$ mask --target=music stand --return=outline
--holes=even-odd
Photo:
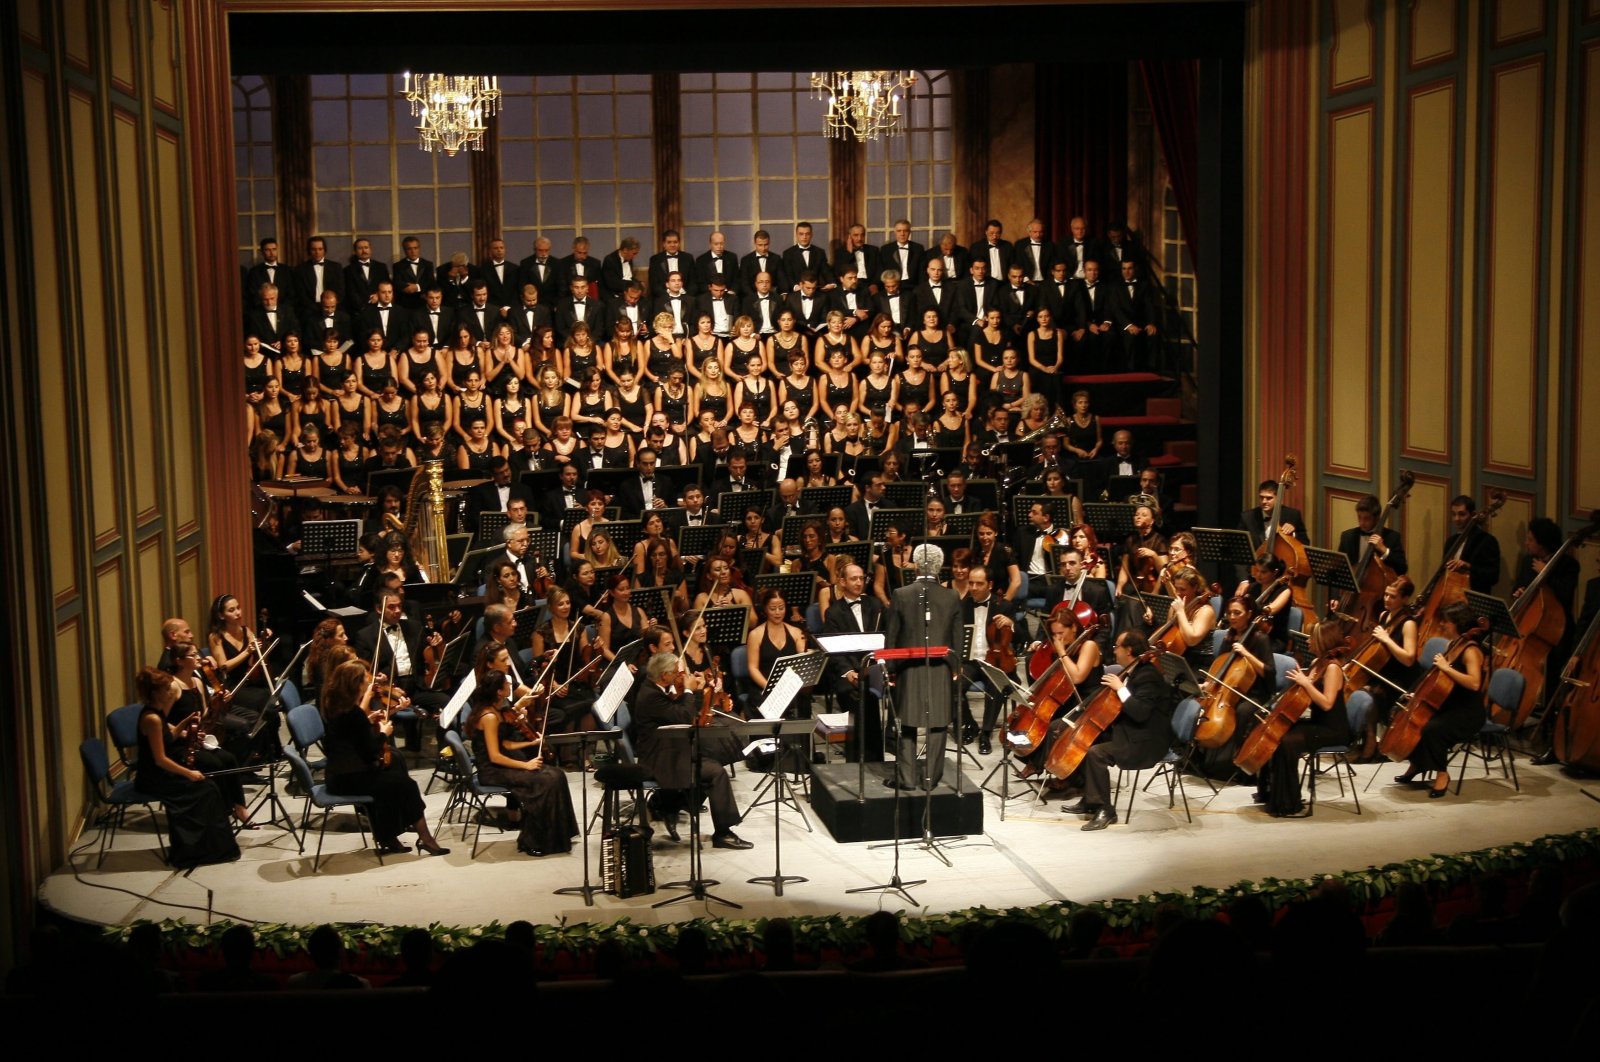
[[[1198,560],[1216,563],[1248,567],[1254,563],[1255,551],[1248,533],[1242,530],[1195,527],[1191,531],[1196,541]]]
[[[644,639],[636,639],[614,654],[613,658],[594,685],[599,692],[593,707],[596,719],[610,727],[615,716],[617,708],[623,703],[631,689],[635,676],[631,669],[627,667],[627,661],[634,659]],[[615,741],[617,731],[609,731],[607,735]]]
[[[1126,498],[1140,493],[1140,485],[1138,476],[1129,476],[1115,475],[1108,478],[1106,492],[1110,497],[1119,498]]]
[[[563,539],[568,537],[572,529],[588,517],[588,510],[583,507],[573,507],[565,510],[561,519],[559,530]]]
[[[338,519],[304,522],[301,528],[301,557],[306,558],[317,556],[327,559],[336,556],[355,555],[361,533],[362,521],[358,519]]]
[[[1329,589],[1331,598],[1336,598],[1341,592],[1353,592],[1359,589],[1349,559],[1345,554],[1337,550],[1327,550],[1308,545],[1304,547],[1310,564],[1314,580]]]
[[[809,571],[790,573],[771,573],[756,575],[754,581],[754,589],[756,593],[769,587],[776,588],[791,607],[796,608],[803,614],[806,606],[815,601],[816,576]]]
[[[703,800],[703,789],[700,775],[702,763],[702,731],[713,729],[727,730],[721,723],[705,727],[682,724],[658,727],[656,733],[664,742],[689,741],[691,753],[691,785],[689,806],[691,838],[689,878],[683,881],[666,883],[661,888],[684,888],[689,890],[682,895],[655,903],[651,907],[659,908],[686,901],[701,901],[722,903],[735,909],[743,909],[741,905],[712,894],[706,887],[719,884],[719,880],[703,878],[703,843],[700,836],[700,806]]]
[[[752,578],[761,574],[768,556],[765,551],[759,548],[743,548],[738,550],[736,564],[741,573],[749,574]]]
[[[916,906],[916,902],[907,889],[927,883],[925,878],[905,882],[900,875],[900,852],[901,844],[899,811],[901,787],[898,783],[901,765],[897,761],[889,778],[893,781],[891,810],[892,839],[889,843],[894,852],[892,873],[888,882],[845,890],[848,895],[869,892],[900,893],[911,906]],[[893,706],[892,686],[885,682],[881,696],[890,706],[891,717],[898,723],[898,716]],[[874,660],[866,666],[882,666],[882,661]],[[931,800],[932,786],[927,786],[927,796]],[[858,768],[858,773],[864,772],[864,768]]]
[[[969,478],[967,496],[962,500],[965,505],[969,499],[977,511],[998,511],[1002,508],[999,503],[1000,493],[998,482],[991,478]]]
[[[625,559],[630,558],[633,548],[643,536],[642,521],[638,519],[629,520],[612,520],[595,526],[595,532],[603,531],[610,537],[614,547]]]
[[[408,490],[409,486],[417,471],[416,467],[380,469],[369,472],[366,478],[366,492],[376,497],[385,487],[394,486],[404,495]]]
[[[823,517],[813,513],[804,513],[784,516],[779,528],[785,548],[798,548],[801,543],[801,533],[807,524],[814,522],[820,525],[826,525]],[[823,527],[823,534],[827,533]]]
[[[531,490],[535,498],[542,498],[552,492],[560,490],[560,468],[547,468],[549,469],[531,470],[520,473],[520,482]]]
[[[1151,626],[1158,628],[1166,623],[1175,600],[1173,597],[1154,593],[1146,594],[1141,592],[1138,595],[1152,614]]]
[[[526,555],[539,561],[531,567],[545,566],[554,576],[555,566],[560,556],[560,534],[555,528],[529,528],[529,548]],[[525,558],[525,567],[530,566]]]
[[[1487,617],[1490,621],[1490,631],[1491,635],[1516,639],[1522,636],[1504,601],[1496,596],[1466,589],[1464,599],[1472,608],[1476,616]]]
[[[1040,494],[1020,494],[1012,498],[1012,518],[1014,527],[1023,527],[1028,525],[1028,514],[1033,504],[1045,504],[1054,524],[1058,528],[1068,527],[1074,522],[1073,517],[1072,497]],[[1129,525],[1130,531],[1132,524],[1130,515]]]
[[[845,555],[862,568],[864,572],[870,571],[872,563],[872,542],[857,540],[837,543],[824,543],[823,550],[825,555]]]
[[[480,512],[477,516],[478,526],[475,541],[481,544],[490,544],[503,542],[503,530],[509,522],[509,515],[504,510],[488,510]]]
[[[927,485],[919,478],[891,482],[886,484],[883,499],[883,505],[888,508],[920,510],[928,495]]]
[[[852,488],[848,486],[803,487],[800,493],[801,505],[813,513],[825,515],[829,509],[836,507],[844,508],[849,505],[852,497]]]
[[[1200,680],[1189,665],[1188,661],[1180,654],[1165,651],[1156,661],[1168,684],[1184,693],[1188,697],[1198,697],[1200,692]]]
[[[1309,636],[1305,631],[1289,630],[1288,647],[1291,655],[1295,657],[1302,667],[1308,667],[1315,660],[1315,654],[1311,651]]]
[[[774,867],[773,874],[746,879],[751,884],[769,884],[773,887],[775,896],[782,896],[784,884],[794,882],[807,882],[808,878],[792,875],[784,875],[781,870],[781,809],[786,804],[799,810],[798,806],[787,792],[787,779],[781,768],[781,758],[766,784],[774,786]],[[772,740],[781,746],[783,737],[808,732],[812,726],[809,720],[787,720],[780,717],[739,723],[732,728],[741,739]],[[756,801],[746,813],[760,803]],[[806,821],[808,832],[812,829]],[[803,810],[800,817],[805,821]]]
[[[541,757],[545,748],[561,748],[575,744],[579,746],[579,760],[583,777],[588,775],[589,750],[590,743],[614,736],[611,731],[581,731],[571,733],[546,735],[541,751]],[[559,895],[582,895],[586,906],[594,906],[593,893],[601,891],[601,886],[591,885],[588,840],[589,832],[587,828],[582,831],[582,855],[584,867],[583,885],[559,888],[552,894]],[[586,822],[588,817],[588,785],[580,780],[581,804],[581,817],[579,821]]]
[[[680,556],[704,557],[709,555],[726,528],[725,524],[702,524],[694,526],[684,525],[677,528],[677,539]]]
[[[666,585],[650,586],[642,586],[634,585],[631,594],[631,603],[641,609],[653,622],[665,626],[669,624],[670,612],[668,604],[674,588]]]
[[[1002,754],[998,762],[980,782],[979,788],[1000,798],[1000,814],[1003,822],[1008,801],[1012,761],[1012,744],[1009,731],[1002,730],[1001,739]],[[1028,702],[1032,697],[1032,690],[1017,684],[1013,678],[984,660],[969,660],[977,665],[991,689],[1011,702]],[[998,793],[989,787],[991,780],[997,772],[1001,775],[1001,787]],[[970,684],[972,680],[963,676],[964,680]]]
[[[731,605],[719,607],[702,609],[701,614],[707,633],[708,644],[716,646],[738,645],[744,642],[749,614],[749,609],[743,605]]]
[[[700,486],[703,472],[701,465],[658,465],[657,474],[663,477],[681,492],[685,490],[692,485]]]
[[[969,544],[975,534],[976,524],[981,512],[966,512],[957,514],[947,514],[946,521],[948,536],[964,538],[964,545]]]
[[[967,536],[951,535],[930,536],[926,541],[939,547],[943,552],[945,559],[942,572],[947,575],[951,570],[955,549],[971,548],[972,543],[971,538]]]
[[[886,542],[886,531],[892,525],[898,526],[908,539],[920,539],[925,536],[926,522],[925,510],[921,508],[879,508],[873,513],[869,529],[869,538],[875,542]]]
[[[615,497],[622,482],[639,474],[633,467],[603,466],[586,470],[583,479],[584,490],[599,490],[607,496],[609,504],[614,504]]]
[[[723,491],[718,495],[716,508],[726,521],[734,523],[742,523],[743,514],[751,508],[756,508],[764,514],[773,506],[774,491],[770,489],[748,489],[741,491]]]
[[[537,631],[537,624],[541,609],[535,605],[529,605],[515,611],[513,615],[515,623],[514,637],[523,645],[528,645],[530,637]]]
[[[867,677],[868,661],[860,660],[857,666],[850,669],[858,672],[857,686],[859,697],[858,711],[853,738],[858,766],[858,803],[865,803],[865,764],[870,757],[880,763],[883,757],[881,719],[873,717],[877,725],[869,732],[866,726],[868,681]],[[825,634],[817,636],[816,640],[822,651],[831,656],[842,655],[859,658],[861,653],[870,653],[884,648],[886,635],[881,631],[859,633]]]

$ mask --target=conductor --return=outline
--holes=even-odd
[[[917,788],[916,751],[918,728],[927,728],[927,764],[924,773],[928,789],[937,785],[942,774],[947,731],[952,719],[959,663],[954,662],[962,647],[962,608],[958,593],[938,583],[945,556],[938,546],[923,543],[911,555],[918,575],[913,582],[894,591],[887,620],[887,645],[894,649],[944,649],[938,657],[895,661],[896,684],[894,698],[900,729],[895,776],[885,779],[885,786],[907,790]]]

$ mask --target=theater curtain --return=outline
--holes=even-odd
[[[1054,239],[1066,237],[1071,217],[1083,214],[1092,234],[1100,235],[1110,221],[1123,219],[1127,209],[1128,73],[1126,64],[1118,62],[1088,63],[1041,63],[1036,68],[1036,98],[1035,181],[1037,213]]]
[[[1197,208],[1198,186],[1198,66],[1193,60],[1144,60],[1139,63],[1140,72],[1164,155],[1187,247],[1193,262],[1200,262],[1197,245],[1198,227]]]

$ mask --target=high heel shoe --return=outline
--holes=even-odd
[[[440,845],[435,841],[432,845],[419,841],[417,845],[418,850],[428,855],[435,856],[445,856],[450,854],[451,849]]]
[[[1417,775],[1422,772],[1415,770],[1409,770],[1394,777],[1394,784],[1407,785],[1412,784],[1415,780]]]
[[[1450,787],[1448,778],[1446,778],[1443,786],[1434,787],[1429,789],[1428,796],[1429,799],[1436,799],[1444,797],[1448,792]]]

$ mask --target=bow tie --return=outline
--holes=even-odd
[[[641,476],[641,480],[643,483],[652,484],[656,481],[654,476]]]
[[[399,624],[386,624],[384,628],[387,633],[397,633],[400,629]]]

